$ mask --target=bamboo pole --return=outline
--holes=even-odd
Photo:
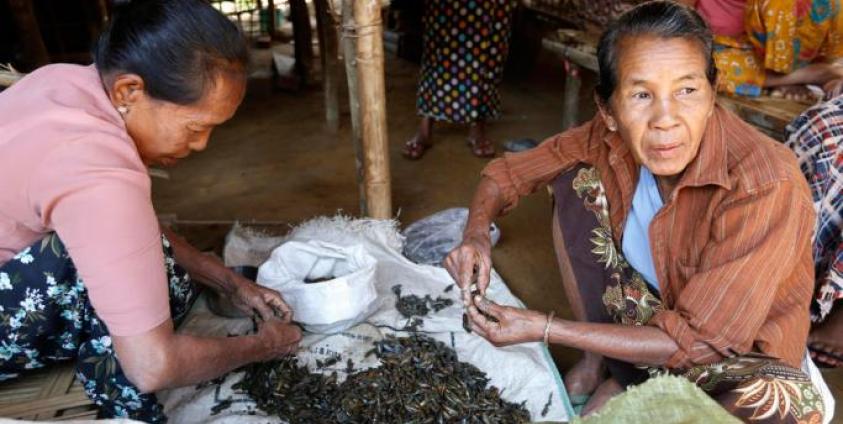
[[[110,3],[106,0],[97,0],[97,6],[99,11],[99,15],[101,20],[101,28],[104,28],[110,18]]]
[[[355,23],[353,12],[352,0],[342,0],[342,43],[347,82],[352,132],[351,139],[355,155],[355,165],[359,196],[359,212],[362,217],[368,215],[366,190],[363,165],[364,161],[362,142],[362,134],[360,118],[360,108],[358,94],[358,84],[356,55],[357,51],[357,40],[354,33]]]
[[[581,80],[580,76],[581,72],[580,67],[575,63],[565,60],[565,81],[563,103],[563,108],[562,129],[565,130],[573,127],[577,124],[579,116],[579,97],[581,86]]]
[[[353,2],[353,11],[356,24],[358,85],[364,160],[364,172],[367,207],[370,216],[379,219],[387,219],[392,218],[389,159],[386,114],[383,44],[381,20],[381,0],[358,0]]]
[[[338,53],[338,44],[336,28],[334,22],[334,17],[328,2],[333,0],[315,0],[314,4],[317,17],[317,25],[319,36],[320,55],[322,67],[326,120],[328,128],[333,131],[337,131],[339,127],[339,69],[337,57]]]
[[[269,34],[270,40],[274,40],[277,36],[276,35],[276,29],[275,14],[276,10],[274,0],[268,0],[267,3],[268,12],[269,16],[267,24],[267,29]]]
[[[296,70],[302,82],[302,85],[307,85],[310,80],[310,75],[313,65],[312,34],[308,8],[305,0],[289,0],[291,19],[293,27],[293,35],[295,46],[294,53]]]

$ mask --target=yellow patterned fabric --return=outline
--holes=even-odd
[[[843,14],[841,10],[841,0],[747,0],[745,16],[746,34],[739,37],[715,36],[715,50],[714,54],[721,80],[720,91],[753,96],[759,95],[764,85],[766,70],[786,74],[816,61],[832,61],[843,57]]]

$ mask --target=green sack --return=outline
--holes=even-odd
[[[609,400],[598,412],[583,418],[575,417],[572,422],[576,424],[633,423],[664,424],[681,423],[685,424],[734,423],[742,422],[730,414],[698,387],[686,379],[674,376],[660,376],[652,378],[637,386],[631,387],[625,392]]]

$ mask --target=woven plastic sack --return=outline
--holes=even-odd
[[[341,332],[365,320],[376,308],[377,295],[374,283],[377,261],[360,245],[341,246],[319,241],[300,242],[289,241],[276,248],[266,262],[258,270],[257,283],[279,291],[293,311],[293,320],[301,324],[306,331],[327,334]]]

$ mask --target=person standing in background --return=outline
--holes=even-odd
[[[417,108],[421,119],[417,133],[405,144],[404,155],[409,159],[420,159],[432,144],[432,133],[434,122],[439,121],[470,125],[468,144],[476,157],[492,157],[495,153],[494,143],[486,137],[485,122],[500,116],[500,99],[498,91],[509,49],[512,15],[517,3],[512,0],[429,0],[425,4],[423,53],[417,100]]]

